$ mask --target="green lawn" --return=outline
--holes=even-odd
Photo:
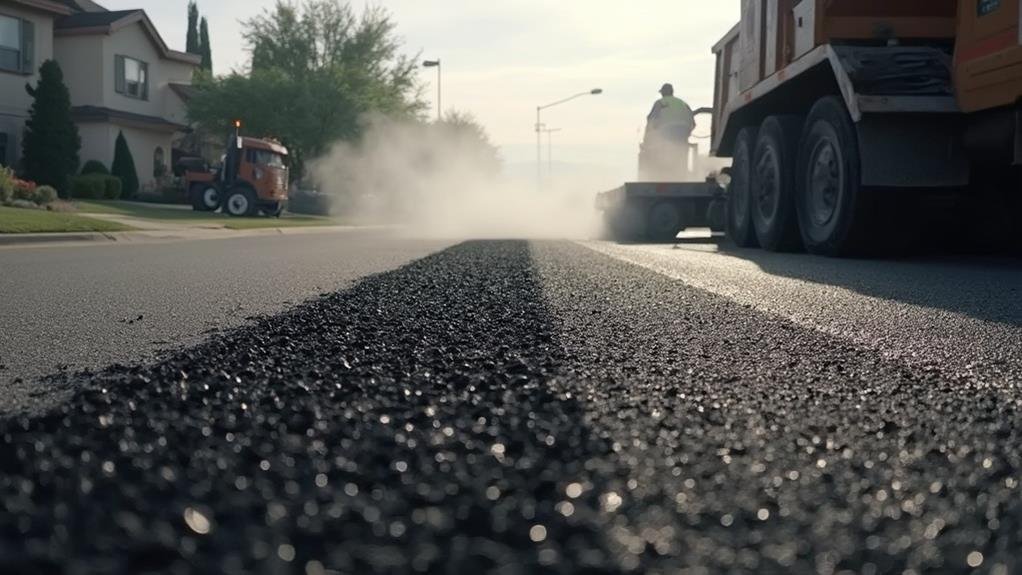
[[[71,232],[109,232],[130,230],[130,227],[117,223],[104,221],[68,213],[39,210],[4,207],[0,206],[0,233],[48,233]]]
[[[240,230],[247,229],[320,226],[338,224],[335,220],[323,217],[286,214],[280,218],[257,217],[249,218],[234,218],[220,213],[198,212],[186,206],[174,207],[163,205],[149,205],[138,203],[115,201],[81,201],[77,203],[80,213],[98,213],[115,214],[144,219],[164,221],[177,221],[183,223],[206,223],[223,225],[227,228]]]

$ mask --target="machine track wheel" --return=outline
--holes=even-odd
[[[796,251],[802,247],[795,201],[795,179],[799,140],[803,120],[797,116],[771,116],[764,121],[758,133],[753,155],[751,190],[751,218],[759,245],[769,251],[781,252]]]
[[[223,206],[224,211],[229,215],[235,217],[251,217],[256,215],[259,209],[255,192],[249,188],[241,187],[236,187],[228,190]]]
[[[758,130],[754,128],[743,128],[737,135],[734,147],[733,158],[733,164],[731,170],[731,181],[728,187],[726,228],[727,234],[733,243],[739,247],[748,248],[757,247],[758,243],[751,217],[751,187],[753,152]]]
[[[817,101],[807,117],[801,140],[796,178],[797,191],[796,204],[798,219],[804,246],[810,253],[835,257],[860,255],[871,250],[870,225],[876,221],[876,194],[861,186],[860,172],[861,166],[856,129],[841,98],[830,96]]]

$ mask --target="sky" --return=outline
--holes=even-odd
[[[543,123],[562,130],[553,134],[554,168],[603,174],[609,183],[635,177],[638,146],[646,117],[663,82],[673,83],[677,94],[695,108],[712,105],[714,61],[710,48],[738,21],[740,0],[503,0],[380,0],[368,3],[385,7],[394,17],[407,54],[443,61],[443,107],[471,113],[486,127],[509,169],[534,169],[536,155],[535,108],[596,87],[605,90],[601,96],[590,96],[544,111]],[[209,19],[215,72],[221,74],[245,67],[248,57],[239,22],[272,7],[277,0],[199,0],[200,11]],[[184,50],[187,0],[98,0],[110,10],[144,8],[172,49]],[[436,69],[421,69],[423,97],[435,107]],[[702,118],[696,134],[709,132],[708,121]],[[364,0],[354,0],[356,9],[365,5]]]

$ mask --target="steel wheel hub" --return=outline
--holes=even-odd
[[[842,192],[843,178],[839,153],[832,142],[823,139],[816,146],[813,151],[810,164],[810,178],[809,187],[810,213],[813,223],[818,226],[825,226],[831,223],[838,211],[838,207]]]
[[[211,187],[205,189],[203,193],[203,202],[207,207],[214,208],[219,204],[219,191],[215,188]]]
[[[249,201],[243,194],[233,194],[228,201],[228,210],[233,214],[243,214],[247,212],[249,208]]]
[[[771,221],[776,215],[780,196],[779,183],[779,168],[776,154],[771,148],[766,147],[756,167],[757,178],[755,199],[757,208],[760,215],[765,221]]]

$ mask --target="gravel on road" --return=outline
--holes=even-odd
[[[572,244],[509,242],[466,243],[308,304],[213,338],[151,366],[111,368],[86,382],[72,399],[48,414],[0,419],[0,573],[410,573],[945,572],[1018,572],[1022,530],[1019,365],[1003,365],[999,377],[965,375],[941,365],[908,365]]]

